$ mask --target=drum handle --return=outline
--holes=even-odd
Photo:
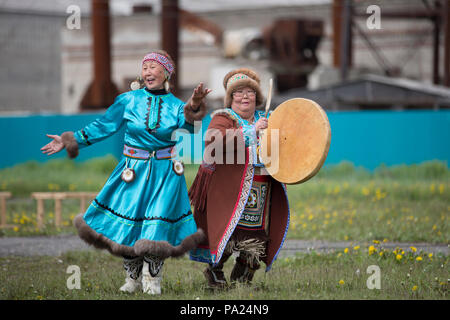
[[[269,83],[269,89],[266,102],[265,111],[265,116],[267,119],[269,109],[270,109],[271,100],[272,96],[273,80],[274,79],[270,78]]]

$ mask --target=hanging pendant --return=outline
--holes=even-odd
[[[133,82],[131,82],[130,86],[131,90],[137,90],[141,88],[141,84],[140,79],[138,76]]]
[[[132,182],[134,180],[136,175],[134,170],[131,168],[125,168],[121,175],[121,179],[125,182],[128,183]]]
[[[173,169],[176,174],[180,176],[184,173],[184,166],[183,162],[182,162],[178,160],[172,160],[173,164]]]

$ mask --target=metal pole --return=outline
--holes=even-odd
[[[341,39],[340,57],[341,67],[341,80],[346,80],[348,77],[348,70],[351,65],[352,43],[352,31],[351,27],[352,23],[351,8],[352,4],[352,0],[345,0],[344,5],[342,8],[343,12],[342,17],[342,31],[343,31]]]
[[[177,94],[179,88],[178,85],[178,76],[180,68],[178,63],[179,43],[179,17],[178,0],[162,0],[162,17],[161,21],[162,41],[162,49],[166,51],[172,58],[175,64],[176,68],[175,74],[173,74],[171,79],[172,89],[171,91],[175,94]]]
[[[103,95],[106,88],[105,87],[106,82],[110,81],[111,77],[111,59],[110,54],[111,50],[110,41],[110,31],[109,8],[109,0],[93,0],[92,5],[93,12],[92,13],[92,24],[93,46],[94,77],[92,97],[92,102],[96,105],[101,105],[104,103]]]
[[[433,25],[433,79],[433,83],[435,84],[439,84],[440,82],[439,71],[439,64],[440,30],[440,25],[441,21],[440,16],[439,14],[432,19]],[[437,0],[436,3],[436,9],[440,8],[439,2]]]
[[[81,102],[82,109],[94,109],[105,108],[112,104],[119,91],[112,82],[111,77],[111,47],[110,43],[111,39],[110,29],[109,0],[92,0],[91,24],[92,34],[92,47],[93,79],[86,92]]]
[[[332,12],[333,28],[333,65],[336,69],[341,66],[341,61],[340,50],[341,46],[342,28],[342,16],[343,0],[333,0]]]
[[[443,85],[449,87],[450,87],[450,0],[445,0],[444,3],[444,12],[443,16],[444,26],[444,72]]]

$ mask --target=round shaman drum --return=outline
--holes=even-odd
[[[268,127],[261,136],[260,159],[262,163],[264,163],[269,174],[276,180],[286,184],[297,184],[302,183],[313,177],[321,168],[327,156],[331,139],[331,128],[325,111],[315,102],[311,100],[302,98],[295,98],[286,101],[279,105],[272,113],[268,120]]]

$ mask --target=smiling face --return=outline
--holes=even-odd
[[[249,87],[240,87],[233,92],[232,97],[231,108],[243,118],[248,119],[252,117],[255,111],[256,103],[256,91]]]
[[[166,78],[165,74],[165,70],[163,66],[156,62],[151,60],[144,62],[142,66],[141,76],[147,89],[151,90],[162,89],[164,88],[164,82]]]

